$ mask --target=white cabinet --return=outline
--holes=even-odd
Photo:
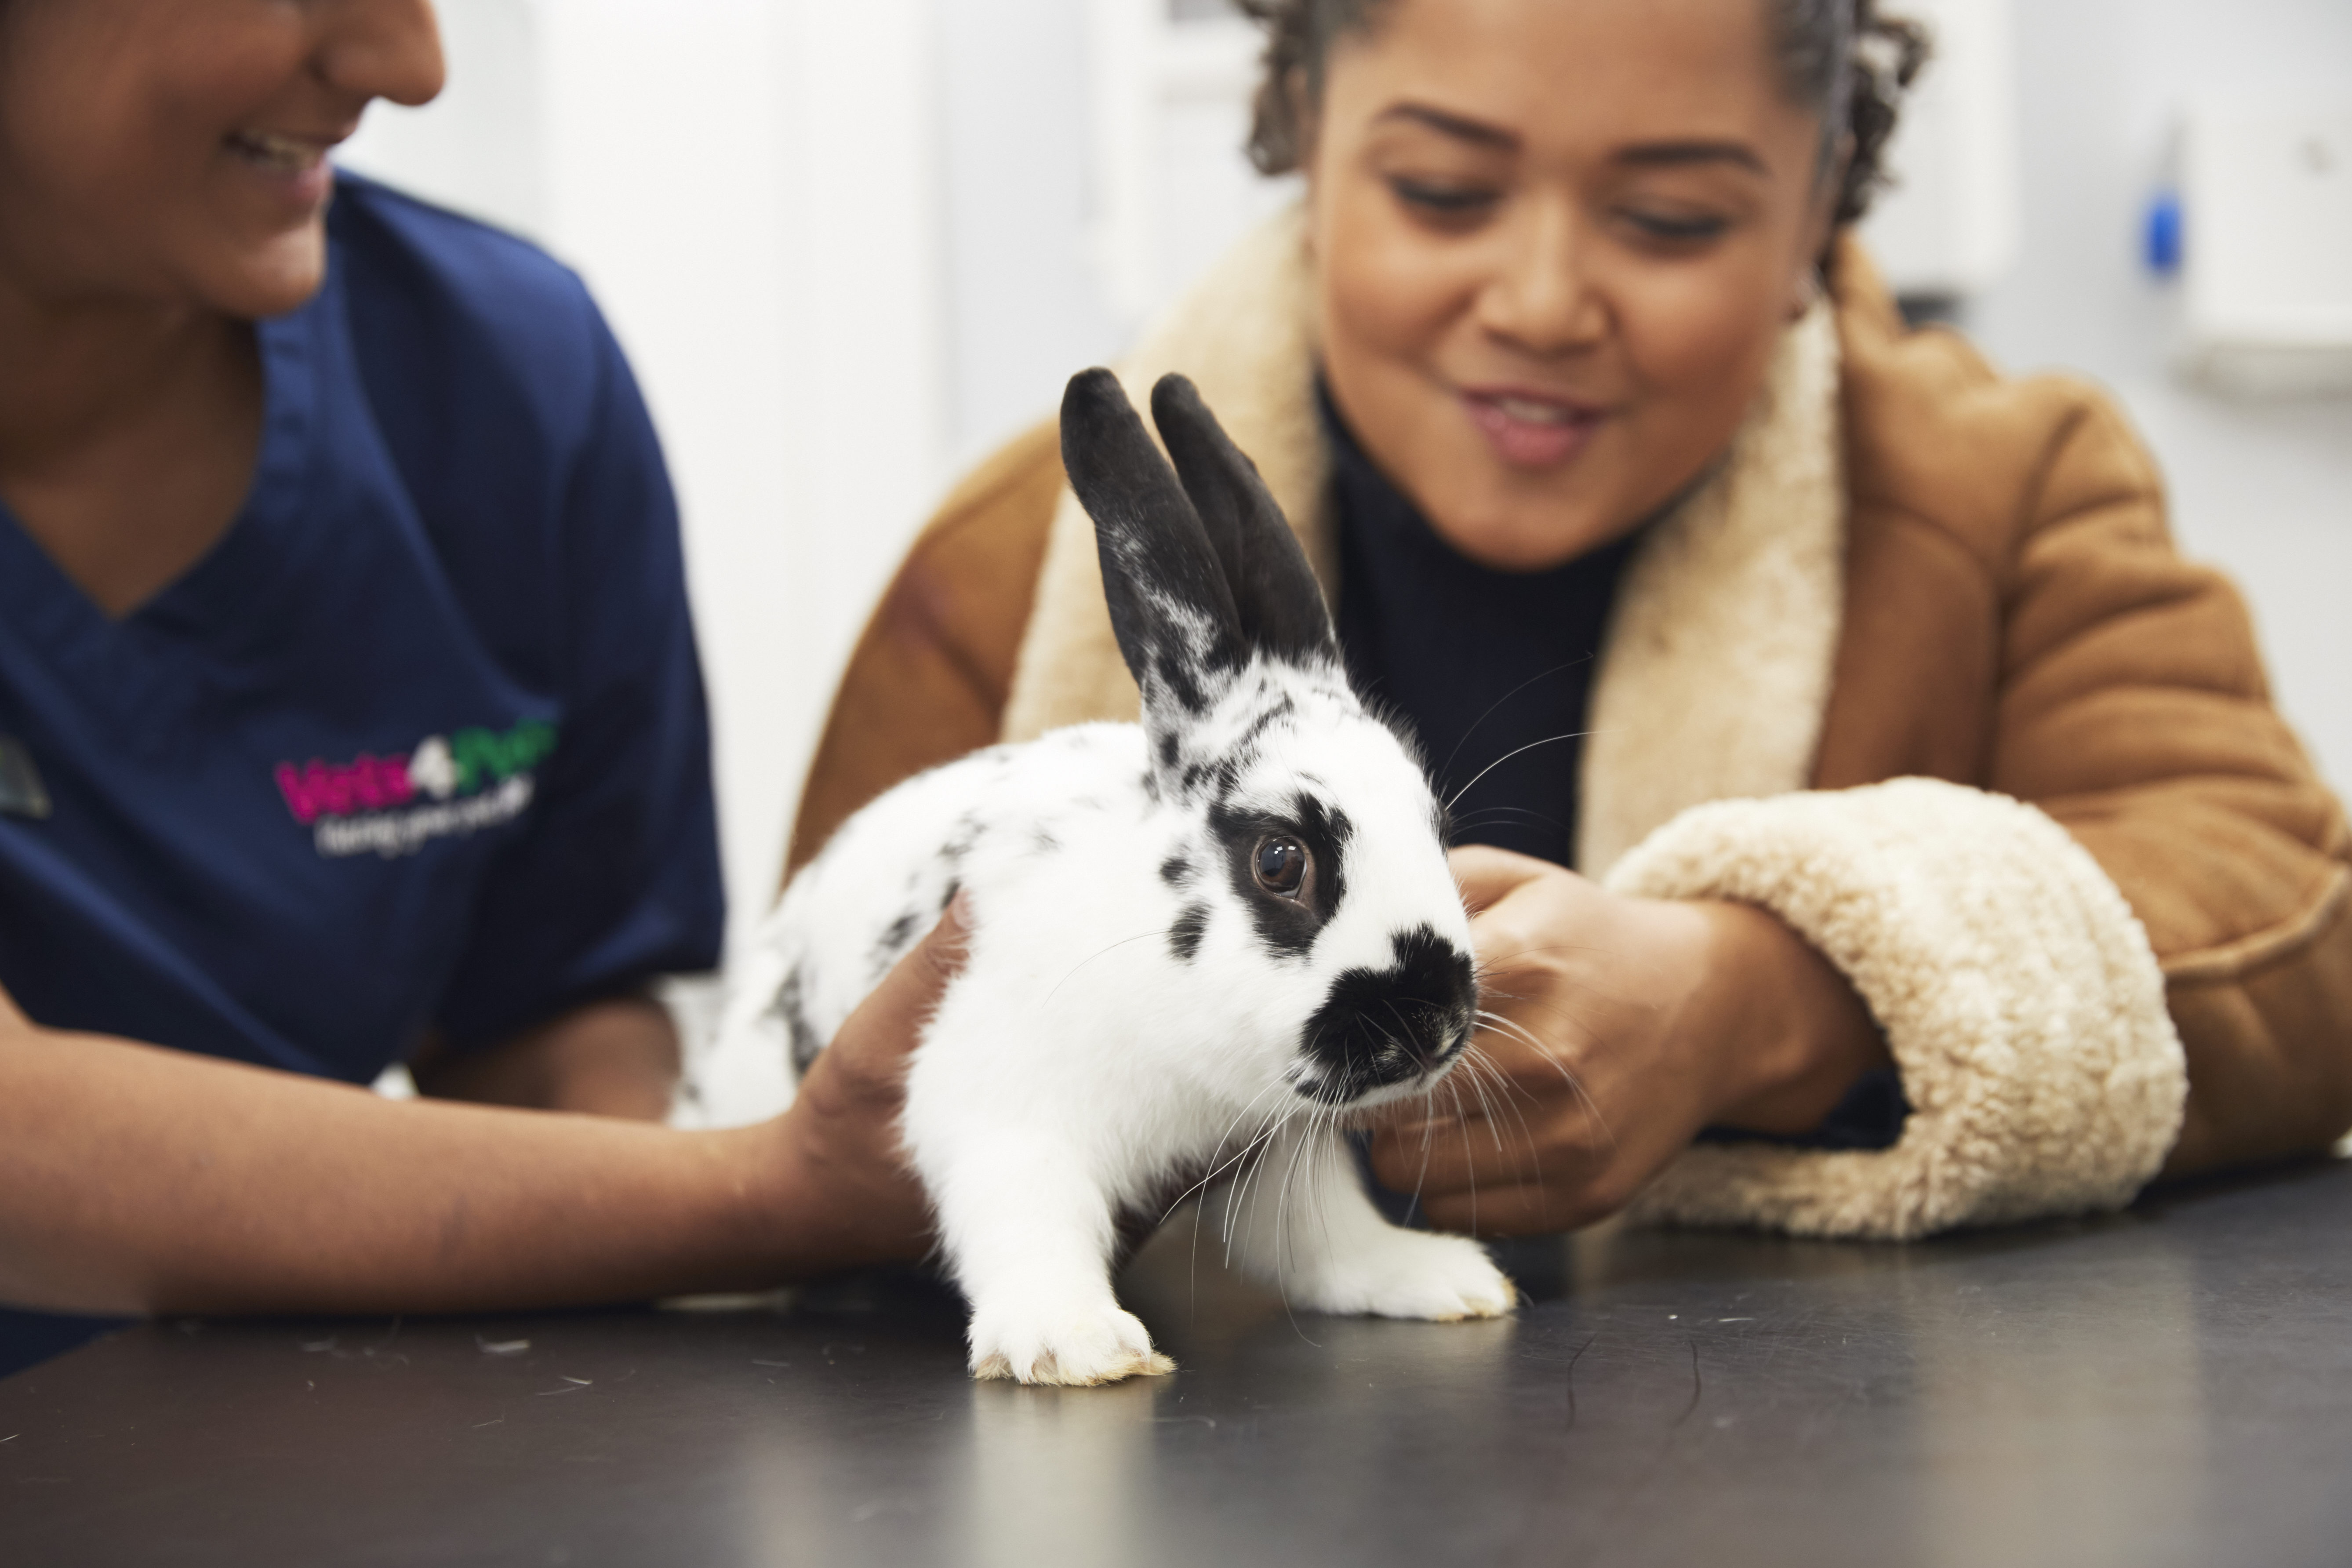
[[[2182,121],[2179,155],[2181,224],[2181,365],[2192,376],[2223,390],[2259,395],[2352,390],[2352,97],[2330,105],[2235,100],[2200,103]]]

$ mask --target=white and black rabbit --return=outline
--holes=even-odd
[[[904,783],[856,815],[784,892],[745,968],[722,1052],[760,1036],[803,1070],[881,976],[925,931],[960,887],[969,892],[970,952],[914,1056],[907,1085],[904,1144],[933,1202],[945,1258],[971,1302],[970,1363],[977,1377],[1085,1385],[1172,1369],[1110,1284],[1118,1226],[1207,1174],[1227,1257],[1308,1310],[1438,1320],[1502,1315],[1515,1305],[1515,1289],[1472,1240],[1391,1226],[1368,1199],[1341,1130],[1351,1112],[1430,1090],[1466,1048],[1477,1007],[1468,924],[1442,847],[1441,810],[1414,756],[1351,692],[1316,578],[1271,495],[1182,377],[1162,379],[1150,400],[1173,472],[1108,371],[1074,377],[1060,415],[1065,468],[1096,530],[1113,627],[1144,699],[1141,725],[1091,723],[982,752]]]

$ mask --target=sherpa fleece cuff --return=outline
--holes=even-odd
[[[1905,779],[1861,788],[1711,803],[1682,812],[1626,855],[1606,878],[1612,891],[1643,897],[1730,900],[1776,913],[1844,972],[1885,1031],[1912,1110],[1897,1143],[1884,1152],[1811,1152],[1762,1144],[1704,1144],[1689,1150],[1635,1200],[1632,1217],[1652,1223],[1760,1226],[1801,1235],[1906,1240],[1948,1227],[2121,1207],[2155,1174],[2179,1133],[2188,1087],[2183,1050],[2167,1009],[2160,969],[2143,928],[2095,858],[2044,813],[2011,798],[1929,779]]]

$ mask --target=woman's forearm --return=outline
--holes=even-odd
[[[963,952],[961,900],[848,1017],[782,1117],[755,1127],[695,1133],[605,1117],[380,1098],[365,1090],[104,1037],[34,1027],[0,991],[0,1304],[99,1311],[450,1311],[611,1302],[672,1293],[762,1287],[847,1266],[919,1256],[928,1244],[929,1206],[903,1159],[898,1132],[906,1064]]]
[[[772,1129],[691,1133],[599,1117],[381,1099],[362,1089],[96,1037],[66,1035],[0,1021],[0,1300],[26,1306],[83,1310],[449,1310],[631,1300],[661,1293],[774,1283],[814,1250],[794,1233],[822,1195],[796,1190],[792,1162],[772,1157]]]
[[[682,1062],[677,1030],[667,1009],[645,997],[617,997],[583,1006],[488,1050],[452,1053],[436,1037],[418,1057],[410,1069],[420,1092],[436,1098],[532,1109],[581,1111],[646,1121],[661,1121],[668,1112]]]

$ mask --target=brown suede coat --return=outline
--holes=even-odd
[[[1919,775],[2028,803],[2065,828],[2121,894],[2153,952],[2190,1086],[2165,1170],[2175,1173],[2324,1149],[2352,1123],[2352,835],[2296,739],[2273,709],[2246,608],[2228,581],[2175,552],[2156,467],[2108,400],[2064,378],[2003,379],[1950,331],[1906,330],[1863,257],[1849,245],[1838,263],[1836,416],[1843,442],[1843,610],[1810,782],[1825,792]],[[1001,737],[1064,483],[1054,429],[1042,426],[1013,442],[957,488],[915,545],[860,641],[832,710],[793,835],[792,868],[807,859],[848,814],[900,779]]]

